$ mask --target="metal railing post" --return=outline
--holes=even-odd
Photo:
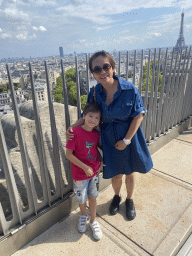
[[[81,116],[81,105],[80,90],[79,75],[78,68],[78,64],[77,55],[75,55],[75,59],[76,73],[76,78],[77,94],[77,106],[78,120]]]

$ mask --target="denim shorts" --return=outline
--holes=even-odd
[[[93,197],[91,198],[96,198],[98,197],[98,193],[97,184],[99,184],[99,177],[97,175],[93,177],[93,178],[85,180],[77,181],[73,181],[74,186],[74,190],[76,193],[77,200],[78,204],[82,204],[86,202],[88,196]]]

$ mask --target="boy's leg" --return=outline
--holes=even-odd
[[[81,213],[81,215],[87,215],[86,212],[86,202],[82,204],[79,204],[80,209]]]
[[[80,180],[82,181],[74,181],[74,189],[76,193],[77,201],[79,205],[81,213],[81,214],[78,225],[78,230],[79,232],[84,233],[86,231],[87,227],[87,220],[86,207],[87,193],[88,181],[84,180]]]
[[[89,207],[91,217],[90,221],[91,223],[95,221],[96,217],[96,209],[97,205],[96,198],[93,198],[89,196],[88,195]]]
[[[96,210],[97,204],[96,199],[98,196],[98,192],[97,187],[96,185],[98,181],[98,177],[96,176],[91,179],[90,180],[88,188],[88,193],[89,207],[91,218],[90,222],[90,226],[93,232],[93,236],[96,240],[100,240],[102,237],[102,232],[100,228],[100,226],[96,219]]]

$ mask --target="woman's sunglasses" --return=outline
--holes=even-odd
[[[99,67],[100,66],[95,66],[93,70],[93,73],[98,74],[100,74],[102,70],[107,71],[111,68],[111,65],[107,63],[103,65],[103,68]]]

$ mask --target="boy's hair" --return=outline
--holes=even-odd
[[[97,113],[98,111],[101,115],[101,110],[98,105],[97,103],[93,102],[89,103],[87,103],[84,108],[83,113],[85,115],[86,115],[90,112]]]

